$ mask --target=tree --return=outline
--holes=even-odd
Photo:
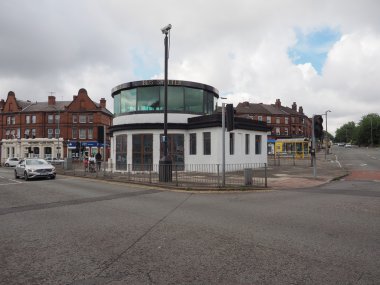
[[[380,117],[378,114],[372,113],[365,116],[363,116],[357,127],[357,141],[359,145],[366,145],[364,146],[372,145],[376,145],[380,144]]]
[[[336,134],[335,139],[336,142],[345,142],[343,143],[353,142],[354,137],[355,133],[355,129],[356,127],[354,122],[353,121],[345,124],[341,127],[336,130]]]

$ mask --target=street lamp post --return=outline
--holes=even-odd
[[[223,101],[222,106],[222,187],[225,187],[225,104]],[[219,98],[221,99],[225,99],[227,98],[221,97]]]
[[[163,156],[159,162],[159,182],[172,182],[172,162],[168,155],[168,146],[167,123],[167,96],[168,74],[168,35],[172,26],[169,24],[160,30],[165,34],[164,44],[165,46],[165,67],[164,90],[164,134],[162,138],[163,148]]]
[[[325,153],[325,160],[327,159],[328,149],[329,138],[327,128],[328,124],[327,126],[327,116],[328,112],[331,112],[331,110],[327,110],[325,113],[326,121],[326,138]]]

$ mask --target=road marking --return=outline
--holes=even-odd
[[[10,180],[12,179],[9,180],[13,182],[4,183],[0,183],[0,186],[9,185],[18,184],[22,184],[23,182],[18,181],[14,180]]]
[[[364,163],[361,163],[360,166],[363,167],[368,165]]]
[[[335,156],[335,160],[336,162],[339,166],[339,168],[342,168],[342,166],[340,162],[339,163],[338,158],[336,154]]]

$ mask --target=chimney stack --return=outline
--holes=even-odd
[[[303,114],[303,107],[301,105],[299,108],[299,113],[302,114]]]
[[[50,106],[51,105],[55,105],[56,104],[55,97],[56,96],[48,96],[48,105]]]
[[[106,99],[105,98],[101,98],[100,100],[100,104],[101,108],[106,108]]]
[[[2,99],[1,98],[0,105],[0,111],[2,111],[4,109],[5,101]]]
[[[297,111],[297,106],[296,102],[293,102],[292,106],[292,110]]]
[[[276,99],[275,105],[277,108],[281,108],[281,103],[280,99]]]

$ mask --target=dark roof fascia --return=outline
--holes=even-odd
[[[168,129],[180,129],[187,130],[204,128],[221,127],[222,125],[221,114],[212,114],[214,115],[209,115],[190,118],[188,119],[188,123],[168,123],[167,125]],[[255,121],[248,119],[243,118],[235,117],[235,129],[240,129],[261,131],[268,132],[273,128],[267,126],[266,122],[261,122]],[[111,134],[116,131],[131,130],[161,129],[163,130],[165,124],[161,123],[138,123],[134,124],[130,124],[116,125],[110,127],[110,132]]]

